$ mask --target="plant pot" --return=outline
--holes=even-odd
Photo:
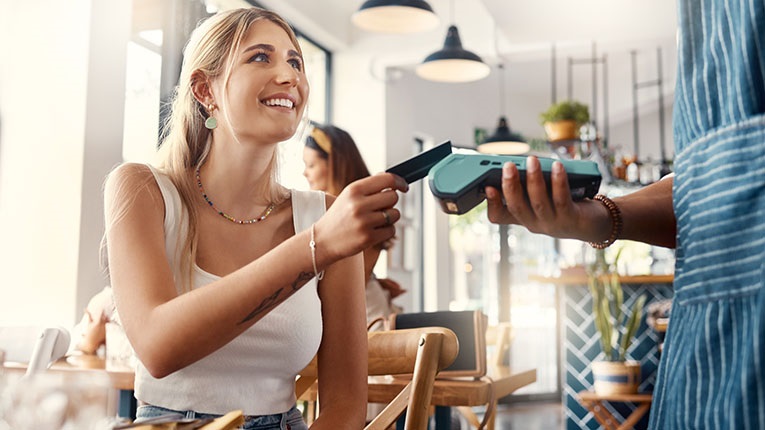
[[[548,141],[552,142],[578,139],[578,132],[577,123],[573,120],[561,120],[563,121],[547,122],[544,123],[544,128],[548,138]]]
[[[641,367],[639,362],[633,361],[618,362],[604,361],[591,362],[595,392],[600,395],[623,394],[633,394],[637,393],[641,377]]]

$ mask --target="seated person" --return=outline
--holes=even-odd
[[[305,165],[304,175],[308,181],[311,189],[323,191],[335,195],[339,194],[346,186],[356,180],[370,176],[369,171],[352,137],[344,129],[331,125],[315,125],[311,133],[305,140],[303,158]],[[386,250],[393,244],[390,239],[364,249],[364,264],[366,287],[367,322],[372,325],[372,329],[382,329],[391,314],[400,312],[401,308],[395,305],[391,300],[406,291],[396,281],[389,278],[379,279],[372,273],[382,250]]]
[[[104,356],[105,353],[102,347],[105,346],[106,338],[106,325],[108,321],[116,320],[116,314],[111,287],[107,286],[102,290],[91,298],[84,312],[82,319],[73,327],[71,339],[70,354],[77,352],[87,355],[95,355]]]

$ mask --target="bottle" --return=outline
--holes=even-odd
[[[626,166],[626,181],[630,183],[638,183],[640,179],[640,162],[635,161]]]
[[[638,174],[640,185],[648,185],[655,182],[654,173],[654,168],[655,164],[649,156],[645,162],[640,165]]]

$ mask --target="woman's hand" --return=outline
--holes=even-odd
[[[514,163],[507,163],[503,166],[502,183],[502,192],[492,187],[487,187],[488,218],[492,223],[503,224],[517,224],[525,226],[531,232],[562,238],[572,238],[590,241],[595,241],[608,237],[610,226],[607,212],[600,203],[589,200],[574,202],[571,196],[567,175],[561,162],[555,161],[552,166],[551,177],[552,198],[548,195],[547,188],[539,161],[535,156],[529,156],[526,165],[526,189],[521,185],[519,173]]]
[[[324,249],[322,259],[328,263],[354,254],[374,245],[390,239],[396,234],[394,225],[400,218],[400,212],[394,207],[398,201],[397,191],[407,192],[409,186],[401,177],[388,173],[382,173],[355,181],[347,186],[334,201],[326,213],[315,225],[315,239]]]
[[[87,308],[81,322],[83,329],[82,337],[77,345],[77,349],[85,354],[91,355],[95,354],[100,346],[105,344],[106,336],[106,324],[108,320],[102,309],[94,316]]]

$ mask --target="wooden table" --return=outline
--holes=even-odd
[[[72,373],[101,375],[106,374],[109,379],[111,387],[117,390],[117,414],[121,417],[134,419],[137,406],[133,393],[135,374],[130,368],[106,369],[105,359],[94,355],[73,355],[61,359],[52,364],[47,372],[67,374]],[[26,371],[27,363],[5,362],[2,366],[6,371],[22,373]]]
[[[516,371],[507,367],[490,366],[488,372],[489,377],[478,380],[472,379],[440,379],[435,382],[432,397],[432,404],[436,406],[436,430],[447,430],[451,427],[450,406],[479,406],[486,405],[493,399],[498,399],[508,395],[523,387],[535,382],[537,378],[537,373],[536,369],[521,371]],[[403,378],[378,377],[371,378],[368,387],[368,397],[370,402],[381,403],[389,403],[409,381]]]
[[[649,409],[652,401],[652,394],[647,393],[643,394],[623,394],[601,395],[588,391],[583,391],[578,393],[577,397],[581,404],[591,411],[598,422],[607,430],[625,430],[632,429]],[[605,408],[603,402],[624,402],[634,403],[639,406],[621,423]]]
[[[88,355],[73,355],[61,359],[52,364],[47,372],[70,372],[102,374],[105,373],[109,378],[112,387],[119,390],[133,390],[134,386],[134,372],[130,369],[126,368],[106,370],[105,359],[96,356]],[[25,372],[27,367],[27,363],[5,362],[2,367],[12,372]]]

